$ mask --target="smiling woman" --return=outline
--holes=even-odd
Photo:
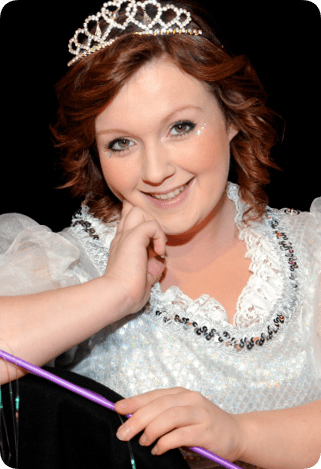
[[[2,344],[17,356],[41,366],[50,363],[56,373],[117,399],[116,411],[123,415],[134,414],[118,428],[116,450],[123,456],[121,441],[134,440],[135,455],[145,461],[145,467],[188,467],[202,469],[218,467],[214,462],[196,458],[186,447],[202,447],[224,459],[225,468],[233,461],[242,468],[301,469],[315,464],[321,452],[321,333],[319,272],[321,266],[320,199],[315,199],[310,212],[269,208],[265,187],[269,182],[271,168],[277,169],[271,151],[277,140],[279,116],[267,107],[267,95],[247,56],[231,54],[208,24],[206,12],[193,0],[157,1],[113,0],[88,17],[69,42],[70,70],[56,85],[59,108],[51,129],[64,172],[64,187],[83,200],[69,227],[57,234],[24,215],[14,213],[0,216],[0,312]],[[37,452],[38,469],[105,467],[104,449],[105,420],[96,415],[79,435],[74,426],[79,412],[91,412],[90,405],[66,406],[64,395],[51,399],[52,409],[38,412],[40,428],[29,431],[34,400],[29,390],[38,383],[22,376],[24,370],[0,363],[0,383],[6,383],[17,374],[21,379],[21,468],[30,467],[30,458]],[[57,435],[38,445],[37,440],[53,417],[57,416]],[[97,461],[82,442],[96,434]],[[51,388],[37,393],[36,405],[40,404],[55,391]],[[118,463],[109,465],[126,469],[130,461]],[[64,427],[58,426],[62,408]],[[111,442],[118,427],[113,423]]]
[[[217,205],[221,201],[221,211],[225,213],[231,203],[225,193],[226,181],[228,176],[230,155],[229,144],[238,131],[231,126],[227,130],[227,123],[215,97],[202,83],[183,72],[170,60],[165,57],[152,62],[140,70],[121,90],[112,102],[96,119],[97,144],[102,172],[109,188],[120,201],[124,200],[149,212],[160,224],[166,235],[185,235],[192,230],[195,236],[197,230]],[[216,218],[212,216],[207,228],[212,231]],[[197,134],[206,120],[207,126],[202,135]],[[106,157],[106,152],[113,150],[113,158]],[[121,142],[125,148],[117,149]],[[115,126],[119,131],[112,130]]]
[[[139,36],[133,36],[130,49],[125,37],[121,37],[102,53],[109,58],[103,65],[94,55],[85,59],[91,63],[91,67],[86,69],[77,64],[56,88],[61,104],[58,123],[53,130],[61,148],[67,148],[64,164],[72,193],[86,197],[86,203],[97,217],[107,220],[113,209],[120,210],[119,197],[113,198],[110,192],[111,186],[99,177],[101,158],[98,162],[97,142],[93,140],[95,110],[99,127],[97,135],[109,128],[110,140],[103,144],[109,156],[122,148],[113,146],[120,145],[134,147],[129,150],[137,156],[136,145],[124,136],[123,116],[126,112],[126,119],[131,127],[136,124],[139,116],[140,134],[144,130],[146,135],[152,124],[151,116],[166,124],[172,113],[177,119],[172,125],[186,119],[177,110],[189,107],[189,120],[198,119],[198,134],[212,111],[209,104],[205,106],[206,99],[216,107],[215,112],[224,127],[224,134],[219,127],[219,122],[214,122],[217,127],[212,145],[224,145],[218,141],[227,131],[234,137],[233,131],[240,134],[232,143],[233,159],[243,198],[249,205],[249,219],[261,218],[268,198],[261,187],[269,182],[268,168],[277,167],[270,158],[269,151],[278,138],[273,125],[276,116],[265,106],[266,95],[251,64],[245,56],[230,57],[200,17],[193,26],[201,25],[211,40],[182,36],[151,37],[146,42]],[[141,75],[148,64],[167,57],[169,66],[162,76],[176,69],[177,76],[163,83],[156,71],[144,74],[139,83],[133,77],[137,73]],[[184,154],[194,154],[193,161],[197,164],[195,145],[201,143],[194,139],[185,142]],[[83,109],[73,108],[76,97],[81,99],[88,113]],[[82,77],[82,84],[74,88],[73,81],[78,72]],[[144,164],[147,179],[153,161],[148,162]],[[107,117],[107,129],[101,127],[102,115]],[[113,114],[115,95],[118,106],[117,116]],[[166,187],[173,179],[171,175],[169,180],[159,190],[174,188]],[[176,149],[178,136],[176,135],[170,148]],[[144,89],[145,104],[138,100]],[[229,158],[226,158],[226,180],[229,166]],[[88,148],[87,156],[82,150],[87,144]],[[181,97],[175,97],[178,89]],[[204,145],[210,145],[205,137]],[[130,103],[126,96],[132,96]],[[110,118],[116,119],[117,126]],[[82,151],[82,159],[77,155]],[[79,117],[74,119],[75,112]],[[105,111],[106,103],[110,103]],[[160,111],[155,114],[156,107]]]

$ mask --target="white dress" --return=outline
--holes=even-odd
[[[246,207],[238,197],[238,186],[229,183],[227,191],[229,198],[234,201],[237,211],[235,222],[239,230],[239,236],[247,245],[247,257],[251,259],[250,269],[253,273],[239,298],[233,325],[228,323],[228,317],[221,304],[206,294],[193,301],[176,287],[171,287],[162,294],[159,282],[153,286],[149,302],[141,311],[107,327],[57,359],[57,364],[68,365],[69,369],[102,383],[125,397],[155,389],[179,386],[198,391],[224,410],[233,413],[278,409],[300,405],[321,398],[321,349],[320,302],[321,232],[321,198],[315,200],[309,213],[285,209],[279,210],[267,208],[265,219],[261,223],[253,222],[247,227],[241,220]],[[116,231],[117,222],[107,225],[88,214],[88,209],[84,206],[74,217],[71,227],[57,235],[23,215],[13,214],[0,216],[0,295],[12,295],[43,291],[84,282],[103,274],[107,264],[109,248]],[[197,467],[215,467],[200,460]]]

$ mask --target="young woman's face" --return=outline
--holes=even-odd
[[[229,168],[230,142],[238,131],[232,127],[227,128],[224,116],[216,99],[201,82],[183,72],[168,59],[160,59],[149,64],[139,70],[105,109],[96,119],[96,138],[102,170],[106,181],[111,190],[121,201],[125,200],[149,212],[161,225],[165,233],[171,235],[187,233],[193,230],[215,211],[224,198]]]

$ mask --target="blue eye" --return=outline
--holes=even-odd
[[[196,124],[195,124],[190,121],[181,121],[172,126],[171,131],[171,135],[176,136],[181,136],[186,134],[192,131],[196,126]],[[174,133],[172,132],[175,131]]]

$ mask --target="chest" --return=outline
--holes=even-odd
[[[246,253],[246,247],[245,243],[240,242],[233,248],[223,254],[202,269],[200,261],[199,269],[194,268],[192,272],[182,271],[178,269],[166,269],[165,274],[160,283],[163,292],[173,285],[178,286],[183,293],[193,300],[197,299],[204,293],[212,297],[222,305],[227,314],[229,323],[233,324],[233,320],[237,307],[238,300],[252,273],[249,269],[250,268],[251,260],[245,257]]]

